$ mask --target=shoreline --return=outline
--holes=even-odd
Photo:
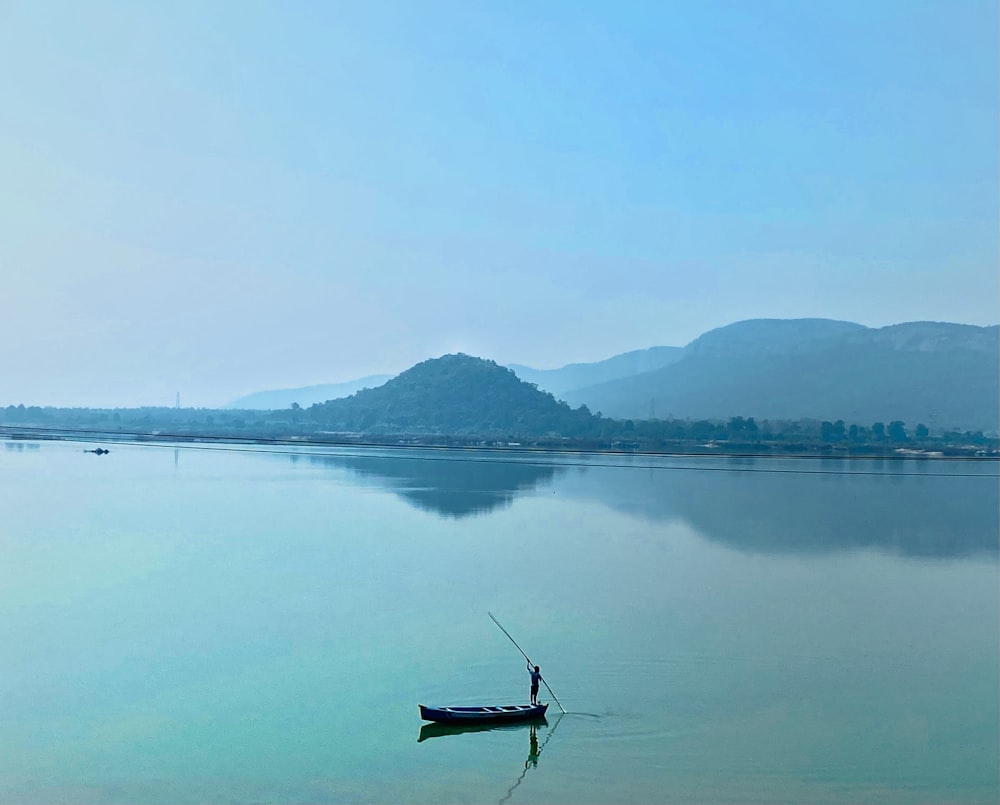
[[[0,424],[0,439],[11,442],[50,441],[133,444],[268,445],[279,447],[341,447],[381,449],[429,449],[445,451],[485,451],[515,455],[543,453],[667,457],[788,458],[876,461],[892,460],[945,461],[963,460],[1000,461],[1000,450],[976,445],[920,445],[900,446],[867,444],[847,446],[823,444],[764,442],[725,442],[674,441],[656,446],[610,441],[543,438],[517,441],[436,435],[395,434],[379,436],[353,433],[324,433],[308,435],[270,436],[248,434],[200,433],[168,433],[160,431],[113,431],[92,429],[15,427]]]

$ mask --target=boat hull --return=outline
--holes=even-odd
[[[476,706],[460,706],[430,707],[419,705],[420,715],[423,720],[447,724],[465,724],[506,723],[535,720],[544,718],[548,704],[534,705]]]

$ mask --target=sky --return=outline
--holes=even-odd
[[[826,317],[877,327],[918,319],[992,325],[1000,318],[998,7],[995,0],[842,0],[651,2],[393,2],[72,2],[0,0],[0,404],[121,407],[153,405],[223,406],[246,393],[397,373],[422,360],[458,352],[548,369],[654,346],[682,346],[710,329],[750,318]]]

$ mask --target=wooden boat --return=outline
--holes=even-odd
[[[531,704],[492,706],[460,706],[430,707],[419,705],[420,716],[423,720],[441,723],[456,724],[485,723],[502,723],[540,719],[545,716],[548,704],[530,705]]]

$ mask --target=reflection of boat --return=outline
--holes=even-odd
[[[544,717],[548,704],[523,705],[489,706],[448,706],[435,708],[419,705],[420,715],[423,720],[449,724],[490,723],[503,723],[534,720]]]
[[[530,728],[532,732],[539,726],[547,727],[548,723],[544,716],[537,720],[508,722],[442,723],[428,723],[421,725],[418,738],[418,742],[437,737],[485,731],[511,731]]]

